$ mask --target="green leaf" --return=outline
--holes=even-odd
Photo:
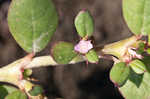
[[[32,70],[30,69],[25,69],[23,73],[24,78],[28,77],[32,75]]]
[[[17,88],[7,85],[0,85],[0,99],[4,99],[8,94],[13,92],[18,90],[17,89]]]
[[[0,99],[4,99],[4,97],[8,95],[8,91],[2,86],[0,86]]]
[[[145,57],[141,60],[145,65],[147,70],[146,71],[150,72],[150,56],[143,56]]]
[[[38,95],[43,93],[44,92],[42,87],[38,86],[34,86],[32,90],[30,91],[29,92],[30,95],[33,96],[38,96]]]
[[[92,17],[89,13],[90,12],[86,11],[82,10],[84,11],[80,11],[78,15],[76,16],[75,21],[75,26],[78,33],[81,37],[83,37],[88,36],[89,37],[93,34],[94,30],[94,23]]]
[[[150,33],[148,36],[148,45],[150,45]],[[150,48],[147,48],[146,52],[149,54],[150,54]]]
[[[19,91],[15,91],[6,96],[5,99],[27,99],[27,98],[26,94],[18,90]]]
[[[143,53],[145,48],[145,44],[142,42],[140,42],[139,45],[138,50],[136,51],[138,54],[142,54]]]
[[[147,73],[146,71],[144,74],[138,74],[133,71],[130,73],[129,78],[125,84],[121,87],[119,89],[124,97],[126,98],[124,99],[149,99],[150,95],[150,64],[149,66],[150,62],[150,56],[144,56],[144,59],[142,59],[142,62],[146,65],[147,69]]]
[[[150,53],[150,49],[149,47],[146,51],[149,55]]]
[[[38,52],[45,48],[45,47],[48,43],[56,29],[58,23],[58,19],[57,15],[56,10],[51,0],[12,0],[12,2],[9,9],[8,18],[8,23],[10,31],[13,36],[17,42],[25,51],[30,52]]]
[[[134,60],[131,62],[129,64],[135,73],[136,72],[137,74],[141,74],[145,72],[146,72],[146,68],[145,64],[141,61],[137,59],[135,60]]]
[[[145,35],[150,34],[150,19],[149,21],[150,15],[150,9],[149,11],[150,7],[150,0],[123,0],[123,14],[126,22],[131,31],[135,34],[141,34]]]
[[[118,86],[123,86],[121,85],[125,84],[126,80],[127,80],[130,73],[130,68],[127,66],[126,65],[124,62],[119,62],[121,63],[116,63],[112,68],[110,72],[110,80],[111,78],[112,82],[114,82],[114,84]]]
[[[11,93],[18,90],[17,88],[9,85],[0,85],[2,87],[6,89],[8,93]]]
[[[150,45],[150,33],[148,36],[148,45]]]
[[[60,64],[66,64],[70,62],[75,56],[77,56],[76,52],[74,51],[74,47],[72,43],[64,42],[59,42],[53,46],[52,51],[52,55],[55,61]]]
[[[97,54],[93,49],[91,50],[87,53],[85,54],[87,55],[85,55],[88,61],[92,63],[96,63],[100,60],[99,59]]]

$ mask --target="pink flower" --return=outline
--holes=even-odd
[[[76,45],[75,44],[74,50],[80,53],[84,54],[88,52],[89,50],[93,48],[93,46],[91,42],[91,40],[86,40],[88,41],[82,40]]]

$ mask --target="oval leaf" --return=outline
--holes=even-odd
[[[97,54],[93,49],[91,50],[87,53],[86,53],[85,57],[86,55],[87,60],[91,63],[96,63],[100,60],[99,59]]]
[[[26,78],[32,75],[32,70],[30,69],[25,69],[23,73],[24,78]]]
[[[78,15],[76,16],[75,21],[75,26],[78,33],[81,37],[89,36],[87,37],[89,37],[93,34],[94,30],[94,23],[92,18],[88,11],[83,11],[85,10],[81,11],[80,11]]]
[[[6,96],[6,98],[4,99],[27,99],[27,98],[26,94],[18,90],[19,91],[15,91]]]
[[[150,83],[149,85],[150,79],[150,63],[149,59],[150,61],[150,56],[144,56],[144,60],[143,58],[142,61],[147,67],[147,72],[146,72],[143,74],[138,74],[133,71],[132,70],[129,76],[129,78],[125,84],[121,87],[119,89],[124,97],[126,98],[124,99],[148,99],[150,96]]]
[[[126,80],[127,80],[130,73],[130,68],[127,66],[126,65],[124,62],[119,62],[121,63],[116,63],[112,68],[110,72],[110,79],[116,84],[114,85],[121,86],[124,84],[125,84]]]
[[[139,75],[139,74],[133,72],[129,77],[129,81],[128,79],[127,81],[121,88],[120,86],[120,90],[122,94],[125,98],[126,99],[148,99],[149,95],[150,96],[149,92],[150,94],[150,83],[149,85],[150,79],[150,74],[149,72],[145,72],[143,75]]]
[[[17,88],[7,85],[0,85],[0,99],[4,99],[4,97],[5,97],[10,93],[11,93],[18,90],[17,89]]]
[[[148,43],[150,46],[150,33],[148,36]]]
[[[123,11],[124,17],[129,27],[134,34],[141,34],[146,35],[150,33],[150,19],[149,21],[150,13],[150,5],[149,7],[150,3],[150,0],[123,0]]]
[[[150,49],[149,47],[146,51],[149,55],[150,53]]]
[[[145,45],[144,42],[140,42],[138,46],[138,48],[136,52],[136,53],[140,54],[144,53],[145,49]]]
[[[54,6],[51,0],[13,0],[9,9],[8,18],[8,23],[10,31],[13,36],[17,42],[25,51],[30,52],[38,52],[42,50],[48,43],[56,29],[58,21],[58,19],[56,11]]]
[[[33,96],[38,96],[38,95],[43,93],[44,92],[42,87],[38,86],[34,86],[32,90],[30,91],[29,92],[30,95]]]
[[[74,52],[74,47],[72,43],[64,42],[59,42],[53,46],[52,51],[52,55],[55,61],[60,64],[67,64],[68,63],[77,55],[75,51]]]
[[[8,95],[8,91],[2,86],[0,86],[0,99],[4,99],[4,97]]]
[[[136,72],[137,74],[141,74],[145,72],[146,71],[146,67],[144,63],[141,61],[137,59],[135,60],[134,60],[131,62],[129,64],[135,73]]]

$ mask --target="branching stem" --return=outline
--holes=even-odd
[[[33,85],[34,87],[34,84],[30,83],[30,82],[23,78],[23,73],[22,69],[28,69],[41,67],[52,66],[58,66],[59,64],[58,65],[50,55],[46,56],[42,56],[36,57],[33,58],[34,55],[32,54],[30,54],[25,57],[18,60],[6,66],[4,66],[1,68],[0,69],[0,82],[7,82],[13,84],[17,86],[21,89],[24,89],[26,91],[30,90]],[[135,36],[132,36],[132,37],[110,44],[103,46],[99,46],[95,48],[96,51],[99,57],[100,58],[104,58],[110,60],[114,60],[116,63],[116,60],[117,58],[117,61],[120,60],[122,61],[124,58],[123,58],[127,51],[129,47],[132,47],[137,48],[139,42],[137,40],[139,39]],[[81,62],[86,61],[86,60],[85,56],[81,55],[79,55],[75,57],[69,64],[73,64]],[[27,83],[22,83],[22,82],[26,82]],[[116,58],[114,57],[118,57]],[[26,88],[27,87],[29,88]]]

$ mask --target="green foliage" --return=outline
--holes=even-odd
[[[142,42],[140,42],[139,45],[138,50],[136,51],[138,54],[142,54],[143,53],[145,48],[145,44]]]
[[[30,95],[33,96],[38,96],[38,95],[43,93],[44,92],[42,87],[38,86],[34,86],[32,90],[30,91],[29,92]]]
[[[93,50],[91,50],[87,53],[86,53],[85,57],[86,55],[87,60],[91,63],[97,63],[99,60],[97,53],[96,54],[95,50],[91,49]]]
[[[148,45],[150,45],[150,33],[148,36]]]
[[[0,86],[0,99],[4,99],[5,96],[7,96],[8,92],[3,86]]]
[[[18,90],[19,91],[15,91],[6,96],[5,99],[27,99],[27,98],[26,94]]]
[[[29,53],[33,52],[35,53],[40,51],[45,48],[52,36],[56,29],[58,22],[58,18],[56,10],[51,0],[13,0],[10,7],[8,15],[8,23],[10,31],[15,39],[22,48]],[[115,63],[110,72],[110,77],[114,84],[118,86],[120,91],[126,99],[146,99],[150,98],[150,71],[148,66],[150,63],[150,57],[145,56],[143,60],[136,59],[131,62],[127,65],[123,62]],[[150,0],[123,0],[123,14],[126,22],[131,31],[136,35],[140,34],[144,35],[148,35],[149,40],[148,43],[150,46]],[[59,64],[68,64],[71,60],[77,56],[77,54],[74,50],[73,44],[66,42],[58,42],[52,49],[52,55],[55,61]],[[79,35],[83,38],[89,37],[93,35],[94,29],[94,23],[92,17],[88,11],[82,11],[79,12],[75,19],[74,23],[77,31]],[[121,60],[123,60],[123,55],[127,52],[127,47],[131,47],[133,42],[134,44],[137,40],[136,36],[131,39],[130,38],[125,40],[108,45],[104,46],[103,52],[106,54],[111,54],[117,56]],[[13,87],[8,86],[0,85],[0,99],[27,99],[26,94],[20,91]],[[97,53],[93,50],[88,50],[85,56],[89,62],[93,63],[97,63],[99,59]],[[39,86],[34,86],[32,90],[29,91],[29,95],[36,96],[43,93],[43,89]],[[139,44],[139,48],[136,53],[142,54],[145,50],[145,45],[143,42]],[[28,77],[32,74],[32,70],[25,70],[23,73],[24,77]],[[150,53],[150,48],[148,48],[146,53]],[[83,47],[82,45],[78,47]]]
[[[16,88],[12,86],[6,85],[0,85],[0,99],[27,99],[27,98],[26,94],[22,92]]]
[[[28,77],[32,75],[32,70],[30,69],[25,69],[23,73],[24,78]]]
[[[146,99],[150,98],[150,83],[149,85],[150,79],[150,66],[149,68],[150,62],[150,57],[148,56],[144,56],[144,59],[140,60],[134,60],[130,63],[129,64],[131,67],[132,68],[130,73],[129,78],[123,86],[119,88],[119,89],[124,97],[127,99]],[[137,34],[148,35],[148,37],[150,34],[150,18],[149,20],[150,14],[150,0],[123,0],[123,14],[126,22],[128,26],[133,33],[137,35]],[[140,43],[139,45],[139,49],[138,49],[137,53],[141,54],[143,53],[145,49],[143,48],[145,47],[144,43]],[[149,36],[148,38],[148,44],[150,44],[150,38]],[[149,47],[146,51],[148,52],[146,53],[150,53]]]
[[[56,10],[51,0],[13,0],[9,9],[8,18],[8,23],[10,31],[15,39],[18,43],[25,51],[30,52],[36,52],[34,53],[41,51],[48,43],[56,29],[58,21]]]
[[[84,9],[82,12],[81,10],[77,16],[76,15],[75,22],[74,21],[76,29],[78,33],[81,37],[89,36],[87,37],[89,37],[93,34],[94,30],[94,23],[92,18],[88,11],[84,11]]]
[[[127,81],[120,89],[121,92],[123,96],[127,99],[148,99],[150,96],[150,86],[149,81],[150,83],[150,69],[149,65],[150,63],[149,59],[150,61],[150,56],[144,56],[144,60],[143,58],[142,61],[146,66],[146,70],[147,72],[142,73],[144,74],[138,74],[133,71],[132,70],[129,76],[129,79]]]
[[[114,83],[114,84],[118,86],[123,86],[121,85],[125,84],[126,80],[127,80],[130,73],[130,69],[129,66],[125,66],[127,65],[123,62],[118,62],[120,63],[116,63],[112,68],[110,72],[110,78]]]
[[[70,62],[75,56],[77,56],[76,52],[74,51],[74,47],[72,43],[64,42],[59,42],[53,46],[52,51],[52,55],[55,61],[60,64],[66,64]]]
[[[135,34],[139,34],[148,35],[150,32],[150,18],[149,20],[150,14],[150,5],[149,7],[150,3],[150,0],[123,0],[123,14],[126,22],[131,31]]]
[[[149,47],[146,51],[149,55],[150,53],[150,49]]]
[[[7,85],[0,85],[0,99],[4,99],[7,95],[15,91],[17,91],[17,88]]]
[[[129,64],[135,73],[140,74],[144,73],[145,71],[146,73],[146,68],[145,64],[141,61],[137,59],[136,59],[131,62]]]

